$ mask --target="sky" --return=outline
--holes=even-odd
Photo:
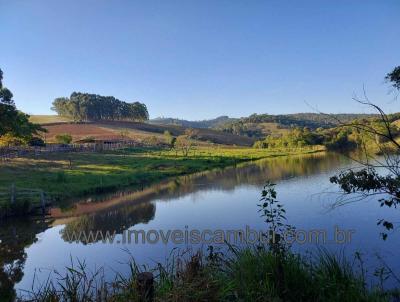
[[[394,101],[389,86],[384,80],[385,75],[400,64],[400,27],[398,23],[400,12],[400,0],[371,1],[365,0],[272,1],[216,0],[147,1],[117,0],[0,0],[0,67],[4,73],[4,85],[12,91],[18,109],[31,114],[55,114],[50,110],[52,101],[58,97],[68,96],[74,91],[111,95],[128,102],[139,101],[147,105],[151,118],[163,116],[199,120],[225,115],[236,117],[247,116],[253,113],[266,113],[273,114],[322,111],[327,113],[368,112],[366,108],[351,99],[355,94],[361,95],[364,89],[371,100],[381,105],[389,112],[400,111],[399,101]]]

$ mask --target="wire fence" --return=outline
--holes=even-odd
[[[38,189],[18,188],[13,183],[9,189],[0,190],[0,217],[16,215],[17,214],[25,214],[41,212],[42,214],[46,214],[46,210],[51,204],[51,198],[49,194],[42,190]]]
[[[57,144],[46,145],[45,147],[16,146],[12,147],[4,147],[0,148],[0,161],[7,161],[11,159],[27,156],[31,155],[38,156],[42,154],[53,153],[82,152],[94,152],[113,151],[121,149],[128,147],[137,146],[139,143],[132,141],[128,141],[124,142],[120,142],[98,143],[76,144],[61,145]]]

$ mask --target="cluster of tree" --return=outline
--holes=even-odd
[[[367,148],[372,151],[380,152],[379,148],[371,149],[377,145],[384,146],[388,141],[389,131],[393,137],[396,138],[400,137],[400,130],[395,124],[391,124],[388,130],[383,122],[379,119],[365,119],[360,121],[356,120],[349,124],[345,124],[334,128],[327,129],[319,128],[312,130],[306,127],[302,128],[292,128],[286,133],[278,135],[268,135],[265,139],[258,141],[254,144],[254,148],[284,148],[288,147],[292,148],[317,145],[324,145],[329,150],[348,150],[358,148]],[[387,136],[378,135],[365,130],[372,129],[375,131],[386,135]]]
[[[58,144],[70,144],[72,141],[72,136],[70,134],[64,133],[66,134],[59,134],[55,136],[55,139]]]
[[[166,145],[170,148],[174,150],[175,150],[177,156],[179,150],[180,151],[181,151],[183,156],[188,156],[191,149],[195,146],[195,142],[194,140],[198,135],[198,131],[194,129],[190,128],[189,128],[185,130],[184,134],[174,137],[169,131],[165,131],[164,134],[164,140]]]
[[[263,140],[257,141],[254,145],[254,147],[259,148],[271,148],[302,147],[310,145],[320,145],[324,142],[324,137],[321,131],[317,131],[313,132],[308,128],[294,128],[284,134],[278,135],[269,135]]]
[[[13,99],[13,95],[10,90],[3,86],[3,73],[0,68],[0,145],[7,146],[21,144],[27,144],[33,142],[33,137],[38,134],[39,131],[46,131],[38,125],[29,122],[29,115],[17,110]]]
[[[253,123],[246,123],[246,122],[242,120],[237,120],[239,121],[229,122],[218,128],[217,129],[227,133],[231,133],[232,134],[259,138],[265,136],[265,135],[261,128],[256,125]]]
[[[61,116],[70,118],[75,121],[83,121],[116,120],[144,121],[149,119],[149,116],[147,108],[145,104],[139,102],[129,103],[119,100],[111,96],[103,96],[85,93],[73,92],[69,98],[64,97],[60,98],[56,98],[53,102],[52,110],[56,111]]]

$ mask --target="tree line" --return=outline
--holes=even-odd
[[[187,128],[213,128],[215,129],[221,126],[221,127],[225,125],[225,124],[229,122],[233,122],[239,120],[236,118],[231,118],[228,116],[220,116],[218,117],[213,119],[193,121],[176,118],[170,118],[160,117],[150,120],[150,123],[154,124],[165,125],[176,125],[181,126]]]
[[[119,100],[112,96],[102,96],[94,94],[75,92],[73,92],[69,98],[65,97],[57,98],[53,101],[53,105],[52,110],[56,111],[58,115],[69,118],[75,121],[104,120],[119,120],[142,121],[148,120],[149,116],[147,108],[145,104],[139,102],[129,103]]]
[[[317,145],[323,145],[329,150],[339,150],[364,149],[366,145],[370,151],[382,151],[375,147],[379,144],[380,148],[386,145],[389,141],[385,136],[389,136],[389,131],[397,140],[400,136],[400,129],[393,124],[387,130],[384,123],[379,118],[370,119],[356,120],[351,123],[328,129],[319,128],[312,130],[306,127],[302,128],[298,127],[289,129],[286,133],[272,135],[268,135],[263,139],[254,143],[254,148],[283,148],[290,147],[292,148]],[[363,125],[363,128],[373,129],[384,135],[377,135],[359,128],[358,125]],[[389,116],[389,121],[398,120],[399,114]]]

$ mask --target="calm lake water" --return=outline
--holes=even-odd
[[[139,264],[153,265],[158,261],[164,263],[174,247],[185,249],[189,245],[168,243],[146,244],[132,242],[123,244],[122,230],[162,230],[166,233],[170,230],[246,230],[246,226],[256,230],[265,230],[266,224],[259,214],[257,205],[263,185],[268,178],[277,184],[278,199],[284,203],[289,223],[298,229],[308,231],[314,229],[325,230],[328,241],[323,246],[330,250],[344,253],[351,257],[355,251],[360,251],[371,276],[375,268],[381,266],[380,256],[395,271],[400,272],[400,261],[396,256],[400,241],[398,232],[391,234],[385,242],[378,236],[382,229],[376,225],[378,219],[385,217],[396,221],[396,211],[381,208],[376,200],[363,201],[332,209],[332,204],[339,199],[338,188],[329,182],[329,177],[352,165],[351,160],[338,154],[313,154],[313,155],[267,159],[218,170],[177,178],[134,193],[125,192],[106,197],[83,201],[68,209],[53,209],[51,219],[40,221],[7,222],[0,225],[0,264],[4,266],[0,274],[0,281],[4,290],[14,287],[17,292],[23,289],[30,289],[34,278],[40,283],[56,271],[62,272],[76,259],[85,260],[89,268],[104,267],[108,277],[112,278],[116,272],[127,273],[129,269],[126,264],[133,256]],[[89,244],[68,242],[65,233],[73,231],[78,232],[85,231],[116,231],[117,235],[113,244],[98,242]],[[353,231],[351,242],[341,244],[332,242],[335,228]],[[293,248],[300,251],[316,251],[317,243],[295,244]]]

